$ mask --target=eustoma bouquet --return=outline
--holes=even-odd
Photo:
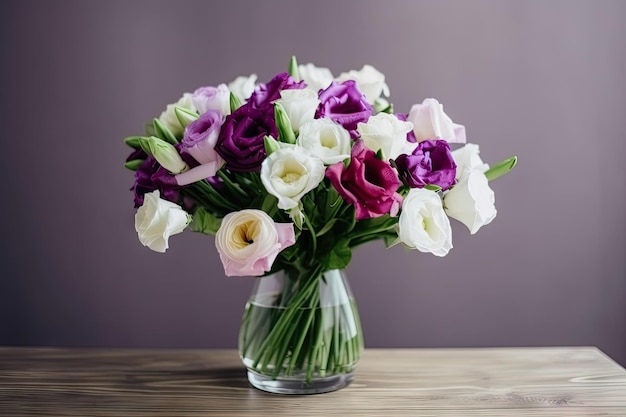
[[[137,209],[135,226],[141,243],[155,251],[166,252],[170,236],[187,229],[215,236],[215,242],[226,276],[267,276],[280,272],[286,277],[285,289],[267,302],[280,308],[267,310],[264,331],[249,331],[255,306],[249,305],[243,319],[240,348],[248,369],[274,378],[302,373],[306,383],[316,376],[351,371],[363,347],[354,303],[351,299],[339,308],[325,309],[319,293],[327,291],[332,274],[347,267],[354,247],[381,238],[389,246],[397,244],[443,257],[452,249],[450,217],[464,223],[472,234],[495,218],[494,194],[488,183],[516,165],[515,156],[491,167],[480,160],[478,144],[466,143],[465,127],[453,122],[436,99],[428,98],[412,106],[407,113],[394,113],[384,75],[370,65],[334,77],[330,70],[309,64],[299,66],[293,57],[288,72],[279,73],[266,83],[257,83],[257,76],[240,77],[228,84],[199,88],[169,106],[145,128],[145,135],[128,137],[125,141],[133,149],[124,166],[135,171],[134,202]],[[356,323],[349,330],[336,325],[340,317],[354,316]]]

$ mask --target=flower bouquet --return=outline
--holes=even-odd
[[[394,113],[384,75],[370,65],[334,77],[328,68],[298,64],[293,57],[288,72],[279,73],[266,83],[256,83],[256,74],[213,87],[203,87],[184,95],[145,127],[145,134],[124,139],[133,150],[124,165],[134,171],[135,226],[141,243],[158,253],[167,251],[169,237],[186,229],[215,236],[215,244],[226,275],[259,277],[242,321],[239,346],[252,385],[273,392],[323,392],[339,388],[348,382],[364,346],[356,306],[343,275],[355,246],[382,238],[388,247],[397,244],[443,257],[452,249],[450,217],[464,223],[472,234],[495,218],[494,194],[488,182],[509,171],[516,163],[515,156],[491,167],[481,161],[478,145],[466,143],[465,127],[451,121],[438,101],[428,97],[405,113]]]

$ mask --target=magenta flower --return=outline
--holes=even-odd
[[[359,122],[366,123],[369,118],[373,113],[373,108],[360,90],[356,87],[356,81],[349,80],[342,83],[334,82],[327,88],[319,92],[319,96],[320,104],[316,112],[315,119],[320,118],[327,117],[341,125],[348,131],[353,139],[359,136],[356,130]]]
[[[363,140],[358,140],[352,148],[350,162],[347,169],[342,161],[328,167],[326,171],[326,176],[345,201],[355,206],[355,215],[357,220],[378,217],[387,214],[393,216],[397,215],[403,198],[396,192],[401,183],[390,164],[377,158],[375,153],[364,145]]]
[[[405,185],[412,188],[422,188],[427,184],[440,186],[443,190],[447,190],[455,183],[456,165],[452,156],[448,142],[444,140],[429,140],[421,141],[411,155],[404,154],[397,157],[393,163],[397,169],[400,178]]]

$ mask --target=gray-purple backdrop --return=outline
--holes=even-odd
[[[0,18],[2,66],[2,98],[0,152],[2,244],[0,263],[0,345],[33,345],[201,347],[235,347],[240,317],[252,284],[249,279],[225,278],[211,237],[186,232],[171,239],[168,254],[156,254],[139,244],[134,230],[131,194],[132,174],[121,167],[128,150],[122,143],[124,136],[141,133],[143,124],[159,114],[166,104],[201,85],[213,85],[255,72],[262,81],[287,68],[289,56],[328,67],[336,74],[370,63],[386,74],[396,111],[404,112],[428,96],[438,98],[455,121],[466,125],[469,141],[480,143],[483,159],[493,163],[516,153],[520,164],[511,174],[493,183],[499,217],[473,237],[461,224],[453,222],[453,249],[446,259],[376,243],[358,249],[347,271],[360,308],[368,347],[595,345],[626,365],[626,195],[625,191],[626,47],[626,2],[620,1],[249,1],[220,1],[4,1]]]

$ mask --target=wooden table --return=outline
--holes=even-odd
[[[351,385],[337,392],[306,396],[285,396],[265,393],[250,387],[236,350],[150,350],[35,348],[0,348],[0,416],[265,416],[516,416],[626,416],[626,371],[596,348],[578,347],[571,348],[413,349],[369,349],[365,351]]]

